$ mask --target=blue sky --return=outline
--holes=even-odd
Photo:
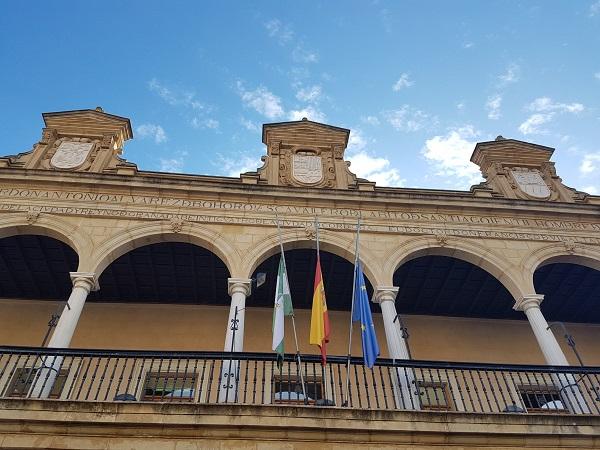
[[[3,0],[0,4],[0,115],[1,155],[27,150],[40,138],[41,112],[102,107],[107,112],[131,118],[136,138],[126,144],[124,156],[142,169],[200,174],[233,175],[258,167],[265,151],[259,131],[262,123],[299,119],[303,116],[353,130],[347,156],[352,162],[351,170],[382,185],[452,189],[465,189],[481,180],[477,167],[468,162],[475,143],[503,136],[556,147],[553,159],[565,184],[600,195],[600,1],[373,1],[233,2],[75,1],[36,2]]]

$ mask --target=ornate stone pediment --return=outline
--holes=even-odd
[[[554,163],[549,161],[555,149],[536,144],[505,138],[500,136],[494,141],[478,143],[471,157],[471,161],[478,165],[486,181],[470,189],[477,195],[547,201],[574,202],[585,202],[588,195],[564,185],[561,179],[556,173]]]
[[[87,172],[103,173],[134,174],[138,171],[136,166],[120,157],[124,143],[133,136],[129,119],[105,113],[99,107],[94,110],[83,110],[47,113],[42,114],[45,124],[40,141],[36,143],[31,151],[8,157],[0,158],[0,167]]]
[[[307,187],[372,190],[375,184],[358,178],[348,170],[349,162],[344,160],[344,153],[347,146],[350,130],[303,119],[302,121],[267,124],[263,125],[263,142],[267,147],[267,155],[263,157],[264,165],[255,172],[249,172],[241,175],[242,181],[247,183]]]

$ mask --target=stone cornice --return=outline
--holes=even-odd
[[[171,196],[180,191],[183,198],[191,198],[193,193],[197,192],[199,198],[210,198],[214,194],[221,198],[228,196],[255,201],[262,200],[270,202],[274,199],[289,200],[297,203],[299,198],[307,205],[329,204],[333,201],[346,207],[359,205],[362,209],[368,205],[374,208],[415,207],[414,200],[419,200],[419,210],[431,210],[452,212],[459,208],[463,211],[470,209],[480,214],[492,212],[497,213],[504,211],[514,214],[518,212],[542,214],[555,218],[565,215],[589,216],[593,218],[600,217],[600,196],[595,196],[598,200],[598,204],[567,203],[497,198],[474,197],[469,191],[448,191],[429,189],[391,188],[377,188],[373,191],[316,189],[242,184],[238,179],[223,177],[169,174],[154,172],[141,172],[136,176],[76,172],[52,172],[41,170],[3,169],[0,173],[0,187],[12,187],[21,184],[29,187],[35,185],[51,188],[72,190],[75,185],[98,192],[128,192],[137,191],[139,195],[144,192],[150,195],[171,191]]]

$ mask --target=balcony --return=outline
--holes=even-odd
[[[78,402],[99,402],[231,404],[258,406],[270,405],[371,410],[439,411],[463,413],[503,414],[600,415],[600,367],[564,367],[468,363],[378,359],[372,370],[365,367],[361,358],[329,357],[326,367],[321,365],[320,358],[314,355],[302,355],[300,366],[294,356],[289,354],[279,366],[273,353],[172,352],[92,350],[2,347],[0,351],[0,387],[3,398],[42,399]]]

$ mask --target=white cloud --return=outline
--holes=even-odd
[[[280,45],[282,45],[292,40],[294,36],[294,31],[289,27],[291,26],[283,24],[279,19],[272,19],[264,24],[269,36],[276,39]]]
[[[308,106],[301,109],[296,110],[292,110],[288,112],[288,120],[295,121],[303,119],[301,118],[306,118],[309,120],[317,122],[325,122],[326,118],[325,114],[318,109],[312,106]]]
[[[305,49],[302,44],[298,44],[292,52],[292,58],[295,62],[304,63],[314,63],[318,62],[318,55],[316,52]]]
[[[317,102],[321,99],[322,93],[322,88],[318,85],[308,87],[300,88],[296,94],[296,98],[301,101],[308,102],[312,103]]]
[[[375,182],[380,186],[402,187],[406,181],[400,177],[399,171],[395,168],[392,168],[389,159],[374,156],[365,151],[361,151],[348,156],[347,158],[351,163],[350,170],[359,177]]]
[[[594,76],[597,80],[600,80],[600,71],[599,71],[595,73]]]
[[[210,118],[203,119],[203,118],[194,117],[191,121],[191,125],[195,128],[200,129],[208,128],[209,129],[214,129],[212,130],[218,129],[220,125],[219,121],[214,119]]]
[[[547,97],[541,97],[536,99],[528,105],[527,109],[537,112],[559,112],[578,113],[584,110],[586,108],[580,103],[559,103],[553,102],[551,98]]]
[[[591,185],[589,186],[584,187],[580,190],[582,191],[592,195],[600,195],[600,188],[599,188],[595,186]]]
[[[170,105],[175,106],[181,105],[193,109],[197,111],[205,109],[205,107],[201,102],[196,99],[195,93],[187,91],[183,91],[177,92],[170,88],[162,84],[156,79],[152,79],[148,84],[149,90],[156,93],[160,97],[167,103]]]
[[[381,124],[380,123],[379,119],[375,116],[366,116],[361,118],[361,121],[370,125],[376,126]]]
[[[410,80],[409,75],[406,73],[402,73],[398,80],[396,82],[392,87],[393,91],[399,91],[405,88],[412,87],[410,86],[414,85],[414,81]]]
[[[583,159],[579,167],[580,173],[584,176],[588,176],[597,171],[600,172],[600,151],[595,153],[589,153],[585,154]]]
[[[164,130],[160,125],[150,124],[142,124],[136,128],[136,134],[141,138],[150,138],[154,139],[155,143],[158,144],[165,142],[167,140],[167,136]]]
[[[475,137],[479,134],[471,125],[467,125],[460,128],[450,130],[445,136],[435,136],[427,140],[423,149],[422,153],[428,162],[433,165],[436,175],[451,178],[454,184],[463,188],[467,188],[481,180],[479,169],[476,165],[470,162],[470,157],[476,144]]]
[[[248,119],[241,117],[240,122],[247,130],[260,133],[261,131],[261,126],[258,124]]]
[[[548,132],[542,125],[551,122],[557,114],[565,113],[576,114],[582,112],[585,108],[583,104],[579,103],[560,103],[554,102],[550,97],[538,97],[527,106],[526,109],[533,112],[519,127],[519,131],[524,135],[535,134],[544,134]]]
[[[346,152],[346,159],[351,162],[350,170],[358,176],[375,182],[380,186],[391,186],[396,187],[403,186],[406,181],[400,177],[398,169],[391,167],[390,161],[386,158],[374,156],[371,152],[364,150],[367,145],[367,140],[359,129],[355,129],[351,131]]]
[[[219,154],[219,165],[225,172],[226,176],[233,177],[239,177],[240,174],[251,171],[255,171],[263,165],[260,157],[265,153],[262,151],[249,154],[247,153],[235,158],[224,157]]]
[[[589,16],[592,17],[596,16],[596,15],[600,14],[600,0],[597,0],[597,1],[591,4],[589,10]]]
[[[457,110],[462,112],[463,111],[465,110],[466,106],[465,102],[462,101],[456,104],[456,106]]]
[[[499,84],[502,86],[519,81],[520,77],[520,66],[512,62],[507,68],[505,73],[498,76]]]
[[[284,110],[281,104],[281,99],[262,86],[250,91],[245,89],[242,82],[238,80],[237,85],[238,91],[244,105],[255,110],[259,113],[270,119],[276,119],[284,115]]]
[[[419,110],[413,108],[405,104],[400,109],[387,111],[383,113],[388,122],[397,130],[407,132],[413,132],[418,131],[427,127],[433,123],[437,122],[437,119]]]
[[[465,49],[469,49],[473,47],[474,45],[474,43],[469,41],[467,42],[465,42],[462,47]]]
[[[184,165],[184,159],[189,154],[185,151],[176,152],[172,157],[168,158],[159,158],[160,166],[159,171],[164,172],[181,173],[183,169]]]
[[[358,129],[351,130],[348,142],[347,149],[348,153],[357,152],[366,148],[367,142],[366,138],[363,135],[362,131]]]
[[[520,124],[519,129],[520,132],[525,135],[536,134],[546,134],[548,131],[541,127],[542,125],[551,121],[554,117],[554,113],[537,113],[528,117],[526,121]]]
[[[496,94],[496,95],[489,97],[485,105],[488,112],[488,118],[494,120],[498,120],[501,116],[501,112],[500,110],[502,101],[502,97],[500,94]]]

